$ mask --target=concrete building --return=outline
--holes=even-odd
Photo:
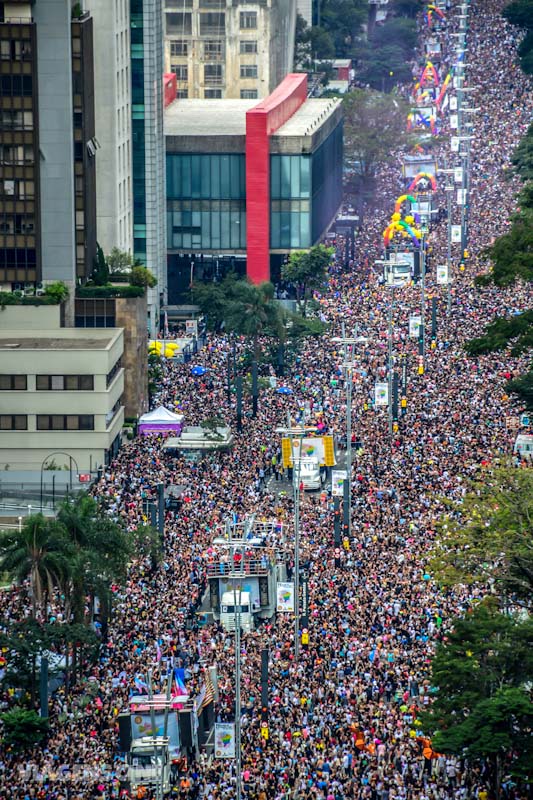
[[[55,460],[62,461],[65,455],[73,460],[77,472],[93,472],[101,465],[108,464],[119,449],[124,414],[123,399],[124,384],[123,353],[123,333],[121,329],[93,330],[88,337],[86,330],[55,328],[35,332],[30,330],[1,328],[0,334],[0,470],[40,470],[45,460],[52,459],[54,453],[63,454]]]
[[[160,300],[166,298],[166,196],[165,173],[165,144],[163,128],[163,19],[162,0],[130,0],[132,104],[132,145],[134,253],[158,278],[158,286],[148,290],[148,321],[150,332],[154,335],[158,329]]]
[[[93,87],[92,20],[89,13],[73,16],[71,0],[12,0],[1,5],[4,14],[0,18],[0,65],[1,69],[0,114],[0,285],[7,290],[61,279],[72,288],[78,279],[84,280],[91,272],[96,248],[94,96]]]
[[[95,94],[97,99],[95,110],[95,129],[99,147],[96,165],[97,233],[99,244],[107,255],[114,246],[125,252],[133,252],[133,207],[131,155],[131,65],[130,42],[130,11],[129,0],[86,0],[93,18],[95,50],[94,69]]]
[[[342,198],[342,106],[338,99],[306,99],[306,74],[290,74],[270,96],[259,103],[242,100],[205,101],[197,100],[179,100],[166,109],[168,271],[169,303],[183,301],[193,272],[200,279],[222,274],[227,266],[246,274],[255,283],[279,277],[281,264],[291,250],[309,248],[320,240],[335,217]]]
[[[296,13],[296,0],[266,0],[247,2],[232,0],[165,0],[165,70],[176,74],[178,82],[178,98],[222,99],[256,99],[266,97],[293,68]]]

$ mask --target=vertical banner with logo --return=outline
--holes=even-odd
[[[455,96],[450,96],[450,103],[449,108],[450,106],[450,111],[456,111],[458,108],[458,104],[457,97]]]
[[[386,383],[375,383],[375,406],[388,406],[389,401],[388,384]]]
[[[420,334],[420,328],[422,320],[421,315],[411,315],[409,319],[409,337],[413,339],[418,339]]]
[[[461,241],[461,225],[451,225],[451,239],[452,243],[460,243]]]
[[[276,606],[278,612],[290,612],[294,613],[295,608],[294,585],[292,582],[278,582],[276,589]]]
[[[458,189],[457,192],[457,204],[461,206],[466,204],[467,200],[467,190],[465,189]]]
[[[450,128],[453,129],[457,129],[458,127],[458,115],[456,114],[450,114]]]
[[[216,758],[235,758],[236,743],[235,740],[235,727],[233,723],[221,723],[215,722],[214,741],[214,753]]]
[[[436,276],[437,284],[442,285],[447,285],[449,281],[448,266],[447,264],[437,265]]]
[[[344,480],[347,479],[347,470],[332,470],[332,496],[336,496],[343,497],[343,492]]]
[[[460,141],[459,137],[454,137],[453,135],[450,139],[451,147],[452,152],[459,152]]]
[[[463,179],[463,168],[461,167],[458,167],[454,168],[454,182],[457,183],[462,183]]]

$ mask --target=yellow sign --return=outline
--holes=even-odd
[[[266,722],[262,722],[264,723],[261,723],[261,737],[266,740],[270,739],[269,738],[269,733],[268,726]]]
[[[317,459],[320,465],[330,467],[335,466],[335,460],[333,436],[310,437],[312,436],[301,439],[297,438],[292,439],[292,444],[295,452],[300,452],[302,458],[308,457],[312,459]],[[283,467],[287,469],[293,466],[292,459],[292,455],[291,438],[281,438]]]
[[[302,645],[308,645],[309,643],[309,635],[307,631],[303,631],[301,637],[301,641]]]

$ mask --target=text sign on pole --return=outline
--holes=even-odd
[[[447,264],[437,266],[436,276],[437,284],[444,285],[448,284],[449,279],[448,268]]]
[[[387,406],[389,402],[388,391],[388,383],[375,383],[375,406]]]
[[[421,316],[417,315],[412,315],[409,319],[409,337],[413,339],[418,339],[420,334],[419,333],[422,320]]]
[[[343,488],[344,482],[347,478],[347,470],[332,470],[332,496],[336,496],[343,497]]]
[[[466,204],[467,194],[467,190],[459,189],[457,191],[457,204],[460,205],[464,205]]]
[[[233,723],[215,723],[214,742],[214,749],[215,757],[220,758],[235,758],[235,727]]]
[[[452,225],[451,228],[451,239],[452,243],[460,243],[461,241],[461,226],[459,225]]]
[[[295,605],[294,590],[294,584],[291,582],[277,582],[276,595],[277,600],[276,604],[278,612],[294,612]]]

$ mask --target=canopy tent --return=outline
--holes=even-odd
[[[174,413],[163,406],[161,406],[141,416],[139,420],[138,431],[143,434],[169,432],[180,433],[183,426],[183,415]]]

